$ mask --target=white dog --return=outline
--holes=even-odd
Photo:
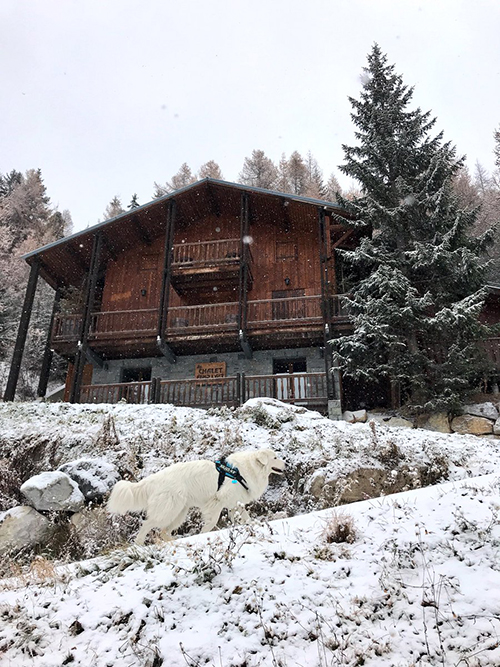
[[[237,512],[243,521],[248,521],[249,516],[243,506],[259,497],[266,491],[270,473],[282,474],[286,465],[270,449],[256,451],[246,451],[232,454],[226,459],[217,462],[206,460],[178,463],[151,475],[136,483],[121,481],[114,486],[107,505],[110,512],[121,514],[131,511],[146,511],[147,516],[135,540],[136,544],[143,544],[149,531],[154,528],[161,528],[163,539],[169,539],[173,530],[177,529],[185,520],[191,507],[201,508],[204,533],[214,529],[223,508],[227,508],[233,521]]]

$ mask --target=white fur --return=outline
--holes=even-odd
[[[135,540],[137,544],[142,544],[151,529],[160,528],[165,539],[184,522],[191,507],[201,508],[203,523],[203,533],[212,530],[216,524],[223,508],[228,508],[232,520],[238,512],[243,521],[250,519],[243,505],[259,498],[267,488],[269,475],[274,472],[284,472],[284,462],[277,458],[272,450],[266,449],[256,451],[245,451],[232,454],[226,460],[234,466],[238,468],[248,487],[248,492],[239,482],[233,483],[231,479],[225,478],[223,485],[217,490],[219,474],[213,461],[201,460],[175,464],[163,470],[153,474],[136,483],[121,481],[114,486],[107,505],[110,512],[121,514],[131,511],[146,511],[147,516]]]

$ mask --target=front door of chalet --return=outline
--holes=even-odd
[[[306,379],[303,374],[306,372],[306,360],[302,358],[290,360],[273,360],[273,372],[275,376],[274,385],[274,397],[280,400],[294,402],[307,397],[307,384]]]

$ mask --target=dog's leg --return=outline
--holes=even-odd
[[[166,541],[172,539],[172,532],[181,526],[184,522],[187,516],[190,507],[187,507],[182,510],[174,520],[167,526],[163,528],[160,533],[161,538]]]
[[[135,539],[135,544],[140,545],[144,544],[144,542],[149,532],[158,525],[156,521],[150,519],[146,519],[142,525]]]
[[[209,532],[215,527],[222,511],[223,507],[224,506],[218,503],[214,503],[206,507],[202,511],[203,527],[201,532],[204,533]]]

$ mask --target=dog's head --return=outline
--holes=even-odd
[[[256,461],[266,469],[268,475],[272,473],[279,474],[283,474],[285,469],[285,465],[284,461],[280,459],[276,456],[275,452],[269,449],[264,449],[257,452]]]

